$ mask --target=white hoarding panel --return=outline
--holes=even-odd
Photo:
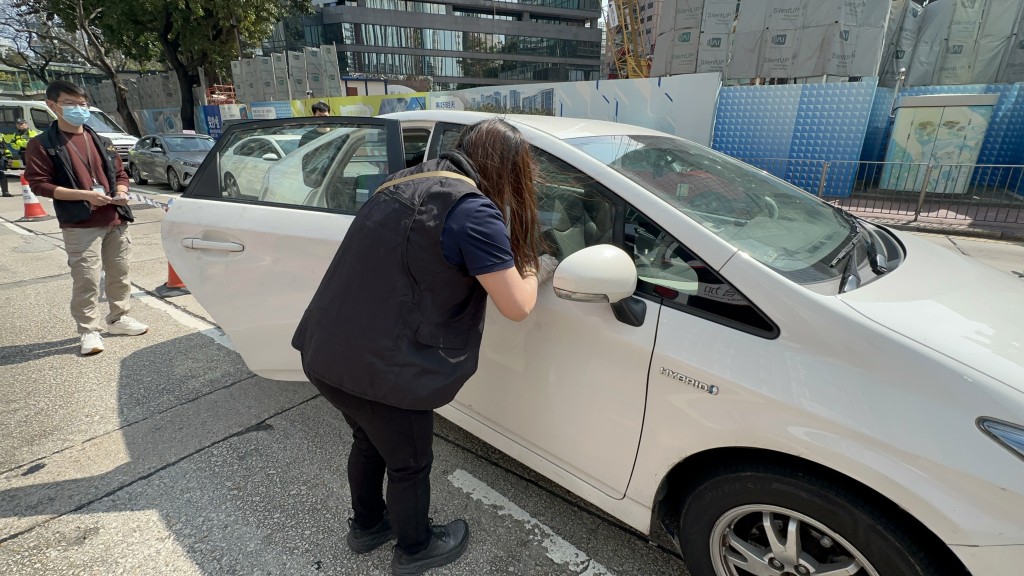
[[[776,29],[766,31],[766,41],[760,63],[758,76],[768,78],[787,78],[792,77],[792,71],[799,46],[799,29]]]
[[[675,11],[671,14],[673,22],[673,29],[699,29],[700,28],[704,10],[704,0],[675,0]],[[663,11],[661,17],[663,19],[670,14],[665,12],[663,7]]]
[[[803,14],[803,8],[804,0],[773,0],[766,19],[766,26],[770,31],[777,30],[795,30],[800,28],[804,25]]]
[[[701,73],[706,72],[724,72],[727,64],[730,42],[730,35],[727,33],[709,33],[705,32],[701,34],[698,52],[697,72]]]
[[[765,30],[768,11],[773,4],[773,0],[744,0],[740,5],[736,28],[736,32],[762,32]]]
[[[737,4],[736,0],[705,0],[701,26],[702,33],[719,34],[730,34],[736,17],[736,10]]]
[[[941,52],[945,51],[948,34],[954,11],[954,2],[932,2],[924,9],[921,21],[917,39],[908,70],[906,85],[912,86],[931,85],[937,69],[941,60]]]
[[[759,74],[761,49],[765,35],[765,30],[737,32],[733,36],[732,56],[728,66],[728,77],[738,79],[757,78]]]

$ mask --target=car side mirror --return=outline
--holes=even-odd
[[[553,280],[554,291],[559,298],[579,302],[598,302],[615,304],[633,295],[637,284],[637,272],[632,258],[621,249],[611,245],[602,244],[593,246],[577,251],[560,262],[554,273]]]
[[[156,146],[150,149],[151,152],[156,153],[163,154],[164,152],[163,148]]]
[[[267,153],[262,156],[263,161],[278,161],[280,158],[277,154],[273,153]]]

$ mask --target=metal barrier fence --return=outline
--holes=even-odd
[[[998,223],[1024,223],[1024,165],[980,165],[806,160],[755,158],[742,160],[789,182],[836,205],[852,211],[912,217],[916,222],[920,217]]]

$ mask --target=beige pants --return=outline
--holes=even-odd
[[[130,307],[130,296],[132,289],[129,278],[129,262],[131,241],[126,223],[117,226],[90,228],[62,228],[73,284],[71,313],[78,326],[79,334],[102,330],[104,326],[100,326],[98,310],[101,268],[105,275],[105,291],[109,306],[109,313],[106,318],[107,324],[115,322],[127,313]]]

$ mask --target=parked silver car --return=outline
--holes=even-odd
[[[204,159],[215,143],[214,139],[208,136],[195,134],[175,134],[150,135],[139,140],[129,151],[128,171],[137,184],[146,184],[149,180],[164,181],[176,192],[182,191],[187,185]]]

